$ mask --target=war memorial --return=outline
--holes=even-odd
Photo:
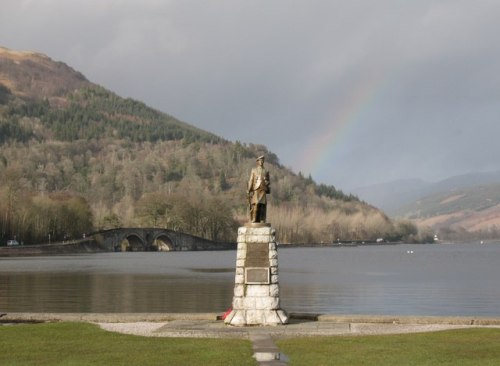
[[[267,199],[266,195],[270,193],[270,180],[269,173],[264,167],[264,156],[259,156],[257,160],[257,167],[252,169],[247,189],[249,201],[249,222],[238,229],[235,278],[234,295],[232,305],[232,311],[225,317],[225,323],[234,326],[259,325],[278,325],[288,323],[288,316],[284,310],[280,308],[279,287],[278,255],[275,231],[266,220]]]

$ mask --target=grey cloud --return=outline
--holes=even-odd
[[[313,178],[345,189],[391,179],[418,177],[431,180],[478,169],[500,169],[495,157],[500,149],[492,137],[499,134],[500,50],[496,45],[500,27],[496,18],[500,10],[500,3],[486,0],[472,2],[464,0],[385,1],[162,1],[158,0],[122,1],[5,0],[0,5],[0,43],[9,48],[37,50],[73,66],[93,81],[126,96],[134,97],[190,123],[233,140],[265,144],[280,156],[283,163],[297,171],[312,172]],[[359,115],[358,126],[343,137],[342,145],[332,149],[326,167],[317,172],[299,162],[312,143],[328,129],[333,115],[347,104],[350,93],[371,78],[378,79],[364,113]]]

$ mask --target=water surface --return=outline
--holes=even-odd
[[[282,308],[290,312],[307,312],[349,314],[500,316],[500,244],[455,244],[451,245],[385,245],[332,248],[279,248],[280,283]],[[0,312],[222,312],[231,306],[236,251],[218,251],[214,252],[180,252],[108,253],[64,256],[4,258],[0,259]]]

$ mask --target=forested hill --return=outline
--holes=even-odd
[[[355,239],[394,238],[414,232],[414,228],[394,224],[380,211],[330,186],[316,183],[309,177],[294,173],[280,164],[277,156],[260,145],[233,143],[153,109],[138,101],[123,98],[89,81],[81,74],[65,64],[33,52],[20,52],[0,47],[0,244],[14,237],[27,243],[47,241],[48,235],[55,240],[65,237],[76,237],[92,230],[122,226],[159,226],[183,231],[215,240],[234,240],[235,228],[246,219],[245,186],[249,171],[255,164],[255,156],[266,154],[266,163],[272,175],[272,190],[268,218],[278,230],[281,242],[313,242]]]
[[[180,121],[164,113],[159,112],[133,99],[124,99],[105,89],[89,82],[83,75],[61,62],[55,62],[43,55],[27,52],[15,52],[0,47],[0,103],[7,104],[8,108],[3,115],[5,119],[2,124],[0,143],[10,140],[25,141],[33,139],[40,141],[45,140],[73,141],[81,139],[93,139],[112,138],[154,142],[158,141],[177,140],[212,142],[222,141],[219,137]],[[25,117],[30,118],[32,123],[20,124],[19,120]]]

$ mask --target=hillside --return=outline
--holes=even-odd
[[[368,240],[380,237],[397,239],[415,230],[406,226],[395,225],[379,210],[330,186],[315,183],[311,178],[296,174],[281,165],[277,156],[261,145],[234,143],[151,108],[136,100],[123,98],[89,81],[81,74],[65,64],[36,53],[13,51],[0,47],[0,213],[0,243],[13,237],[28,242],[40,242],[78,236],[95,229],[123,226],[159,226],[183,231],[215,240],[234,240],[235,228],[247,219],[245,191],[247,177],[258,155],[266,155],[266,165],[271,173],[272,190],[268,218],[279,231],[279,240],[283,242],[329,242],[337,240]]]
[[[500,228],[500,183],[479,185],[470,185],[463,187],[445,190],[426,196],[400,208],[399,214],[421,225],[429,226],[446,236],[468,236],[475,232],[477,236],[490,237],[498,237],[498,228]]]
[[[500,184],[500,171],[494,171],[490,172],[477,172],[455,176],[435,182],[427,182],[420,179],[408,179],[392,181],[384,183],[357,188],[352,191],[362,199],[369,202],[382,209],[390,215],[394,217],[410,215],[411,208],[416,202],[428,196],[452,194],[457,190],[484,186],[492,184]]]
[[[4,109],[0,142],[9,140],[27,141],[33,139],[40,141],[48,140],[71,141],[82,139],[101,139],[106,137],[116,139],[128,138],[134,141],[145,141],[176,140],[183,139],[201,141],[217,141],[222,139],[216,136],[148,107],[143,103],[130,99],[124,99],[105,89],[89,82],[83,75],[61,62],[55,62],[46,56],[30,52],[19,52],[0,47],[0,101],[8,107]]]
[[[422,227],[428,227],[445,239],[465,239],[474,237],[487,238],[499,238],[500,232],[500,172],[495,171],[491,172],[479,172],[455,176],[433,183],[415,179],[401,180],[360,188],[353,191],[362,199],[367,200],[384,210],[394,218],[410,220]]]
[[[361,187],[359,187],[353,190],[354,195],[355,194],[361,199],[371,203],[390,215],[397,215],[398,209],[428,194],[432,188],[432,184],[419,179],[404,179]]]
[[[55,62],[44,55],[32,52],[10,50],[0,46],[0,83],[5,87],[4,92],[9,92],[18,97],[26,99],[33,99],[48,98],[51,102],[55,103],[61,96],[63,100],[66,94],[75,90],[90,86],[91,84],[82,74],[77,72],[62,62]]]

